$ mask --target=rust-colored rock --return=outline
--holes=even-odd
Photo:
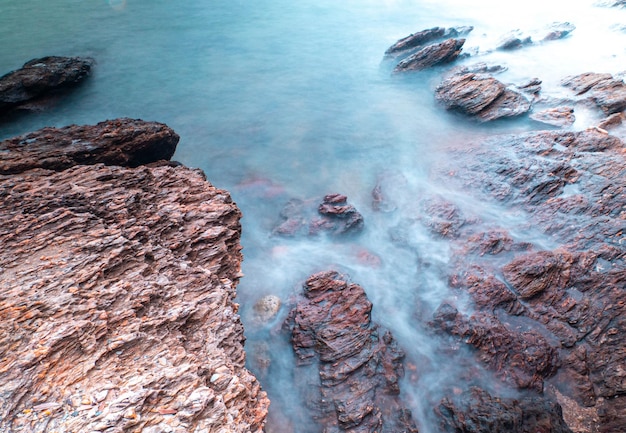
[[[528,112],[531,106],[529,101],[520,93],[506,88],[504,84],[489,75],[470,73],[454,74],[442,82],[437,88],[435,93],[436,99],[448,109],[454,109],[469,115],[475,116],[482,121],[488,121],[504,117],[512,117]]]
[[[0,175],[0,244],[0,431],[15,432],[50,431],[140,431],[149,433],[166,432],[211,431],[262,432],[269,402],[256,379],[245,369],[244,336],[234,297],[240,273],[240,213],[227,192],[213,187],[201,171],[167,163],[131,168],[101,164],[79,165],[58,171],[43,169],[39,162],[19,173]],[[119,146],[117,161],[137,161],[122,154]],[[172,136],[159,126],[159,135]],[[65,129],[69,148],[74,148]],[[10,148],[4,154],[20,151]]]
[[[25,104],[72,87],[78,84],[89,75],[94,62],[93,59],[88,58],[51,56],[31,60],[15,71],[10,72],[0,78],[0,114],[14,108],[18,108]]]
[[[372,306],[363,289],[336,272],[330,271],[316,274],[308,278],[304,286],[303,296],[291,312],[285,325],[291,331],[293,347],[300,365],[295,376],[319,387],[319,393],[311,392],[312,397],[308,401],[312,415],[323,427],[324,431],[369,432],[417,432],[410,411],[403,406],[399,398],[399,380],[404,374],[403,363],[404,353],[400,350],[391,333],[371,323],[370,315]]]
[[[53,170],[63,170],[78,164],[91,164],[100,163],[133,167],[154,161],[170,159],[174,154],[179,137],[172,129],[161,123],[124,118],[102,122],[95,125],[73,125],[60,128],[47,127],[26,135],[5,140],[0,143],[0,174],[18,173],[33,168],[41,168]]]

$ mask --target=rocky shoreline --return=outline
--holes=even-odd
[[[258,381],[245,369],[244,336],[234,300],[236,285],[241,275],[240,212],[226,191],[214,188],[200,171],[167,161],[174,151],[179,136],[163,124],[119,118],[93,126],[72,126],[60,129],[50,128],[0,143],[0,195],[3,211],[0,215],[0,272],[0,430],[8,432],[81,431],[205,432],[212,431],[262,432],[269,402]]]
[[[202,172],[170,161],[180,137],[164,124],[133,119],[116,119],[89,126],[48,128],[0,142],[0,240],[4,248],[0,253],[0,430],[12,432],[79,431],[209,432],[213,431],[264,432],[270,403],[258,380],[246,368],[243,328],[234,296],[241,273],[241,213],[227,191],[213,187]],[[429,266],[447,285],[451,295],[430,315],[418,304],[413,318],[437,344],[440,355],[462,360],[462,366],[436,392],[422,397],[435,427],[442,432],[492,432],[615,433],[626,427],[626,305],[623,300],[626,285],[626,155],[621,124],[626,106],[626,84],[611,74],[589,73],[563,78],[562,85],[573,93],[567,102],[544,97],[540,78],[511,86],[494,77],[505,67],[480,63],[453,69],[472,27],[433,28],[404,37],[385,52],[385,61],[395,63],[392,74],[419,74],[425,68],[440,68],[442,78],[433,95],[443,108],[483,122],[524,115],[555,127],[570,128],[578,106],[595,107],[605,119],[583,131],[555,130],[492,137],[446,148],[447,161],[431,170],[432,181],[525,216],[528,226],[514,233],[435,193],[419,198],[420,214],[401,223],[390,239],[410,252],[419,250],[407,234],[421,226],[452,249],[451,263],[434,266],[416,260],[416,269]],[[417,432],[420,427],[410,408],[415,404],[400,387],[419,382],[420,376],[437,367],[432,360],[407,359],[392,332],[371,321],[372,304],[363,288],[335,269],[308,276],[296,296],[284,304],[289,313],[277,332],[291,343],[296,360],[294,384],[307,406],[296,411],[301,423],[272,427],[282,432]],[[332,193],[319,200],[290,200],[267,235],[294,239],[325,235],[346,240],[367,229],[367,222],[344,194]],[[0,114],[37,107],[47,94],[33,82],[47,81],[54,96],[85,78],[94,62],[51,57],[27,62],[23,69],[0,78]],[[372,188],[372,212],[394,212],[393,182],[381,182]],[[511,34],[495,50],[530,49],[534,41],[524,34]],[[575,29],[567,22],[549,27],[540,43],[564,38]],[[259,316],[275,318],[282,300],[271,298],[256,310]],[[28,74],[45,72],[46,62],[66,65],[75,75],[56,72],[24,80]],[[362,259],[375,267],[381,259],[368,253]],[[535,242],[533,230],[550,239],[546,245]],[[260,361],[267,368],[270,356]]]

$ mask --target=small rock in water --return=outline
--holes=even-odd
[[[500,41],[497,46],[497,49],[502,50],[509,50],[521,48],[522,46],[532,44],[532,40],[530,36],[524,36],[520,30],[515,30],[502,37]]]
[[[574,111],[573,107],[564,106],[560,107],[552,108],[533,113],[529,117],[533,120],[551,125],[561,127],[568,126],[574,123],[575,119]]]
[[[281,299],[274,295],[266,295],[257,301],[253,306],[255,317],[257,320],[263,323],[267,323],[275,317],[280,309],[281,305]]]

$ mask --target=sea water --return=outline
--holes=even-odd
[[[11,124],[0,124],[0,139],[48,126],[96,123],[106,119],[129,117],[168,123],[181,137],[174,159],[205,171],[213,185],[229,190],[243,213],[243,273],[237,294],[246,331],[249,363],[273,401],[268,431],[289,431],[285,425],[297,419],[296,410],[302,405],[292,382],[294,359],[287,337],[279,332],[287,307],[269,324],[259,324],[253,319],[252,305],[265,294],[277,295],[286,306],[310,273],[331,268],[342,271],[363,287],[374,304],[373,319],[391,330],[411,359],[433,359],[437,348],[415,319],[416,309],[429,314],[450,294],[443,271],[450,260],[450,246],[415,222],[421,198],[439,196],[467,211],[550,248],[551,240],[528,230],[524,215],[486,202],[432,180],[429,173],[448,164],[447,152],[471,140],[496,133],[517,133],[546,127],[524,117],[483,125],[444,111],[432,94],[442,78],[442,68],[401,76],[392,75],[393,62],[383,60],[383,52],[402,36],[436,26],[473,26],[463,50],[472,55],[458,60],[458,65],[482,61],[508,67],[498,78],[507,83],[521,83],[537,76],[555,97],[566,95],[557,83],[566,76],[590,71],[622,74],[626,55],[626,10],[600,7],[589,1],[527,1],[520,5],[494,0],[302,0],[297,2],[282,0],[189,0],[182,2],[157,0],[0,0],[0,74],[14,70],[30,59],[47,55],[90,56],[97,60],[91,77],[79,88],[47,110],[18,117]],[[288,199],[315,200],[334,192],[342,193],[365,217],[364,233],[344,241],[320,237],[290,239],[272,235],[282,207]],[[416,380],[406,379],[401,386],[422,432],[431,431],[432,410],[421,402],[449,377],[454,366],[438,359],[441,368],[429,370]],[[577,28],[563,40],[540,43],[510,52],[494,50],[501,36],[517,28],[527,35],[542,35],[553,22],[569,22]],[[372,208],[372,189],[381,181],[390,186],[394,209],[376,213]],[[583,129],[597,122],[597,114],[580,112],[572,129]],[[267,371],[260,371],[255,359],[265,356],[271,364]]]

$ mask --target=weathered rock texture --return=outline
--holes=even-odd
[[[305,201],[297,199],[292,199],[285,205],[280,214],[281,221],[273,230],[274,234],[285,236],[308,235],[315,235],[326,233],[332,236],[340,236],[359,233],[364,229],[364,220],[362,216],[353,205],[347,203],[347,196],[335,193],[324,196],[321,203],[316,207],[314,202],[310,200]]]
[[[454,74],[442,82],[437,88],[435,93],[436,99],[448,109],[453,109],[477,118],[482,121],[488,121],[500,118],[517,116],[528,112],[531,107],[530,102],[519,92],[509,89],[502,83],[489,75],[470,73]]]
[[[626,304],[623,300],[626,287],[626,187],[624,143],[618,138],[593,129],[579,132],[543,132],[492,138],[482,142],[464,143],[463,151],[453,151],[437,175],[440,181],[473,195],[477,201],[500,203],[523,216],[513,235],[495,223],[485,223],[469,217],[460,209],[453,213],[437,213],[438,218],[447,218],[458,229],[451,239],[453,255],[449,270],[450,287],[468,293],[474,303],[469,311],[463,311],[451,302],[442,303],[430,324],[460,344],[472,347],[477,360],[513,389],[534,391],[552,402],[557,401],[564,407],[563,417],[575,432],[621,432],[626,424],[626,341],[621,337],[626,331]],[[457,426],[460,418],[448,412],[449,425]],[[509,416],[498,410],[487,417],[500,418]]]
[[[292,341],[300,366],[295,376],[301,384],[308,383],[311,394],[307,400],[313,417],[321,424],[325,432],[417,432],[410,410],[406,409],[399,399],[399,379],[404,375],[403,362],[404,354],[398,346],[390,332],[386,331],[371,323],[370,316],[372,305],[361,287],[347,281],[345,277],[333,271],[311,275],[303,287],[304,296],[291,312],[285,326],[291,331]]]
[[[50,95],[70,88],[76,85],[89,75],[94,62],[93,59],[87,58],[50,56],[29,61],[21,68],[0,77],[0,114]]]
[[[399,62],[393,71],[395,72],[419,71],[437,65],[449,63],[456,59],[460,54],[466,39],[449,39],[438,44],[429,45]]]
[[[442,431],[453,433],[489,433],[496,432],[519,433],[536,433],[540,432],[553,433],[572,433],[563,420],[560,406],[545,400],[538,396],[527,396],[519,399],[511,398],[495,398],[482,388],[473,387],[459,396],[451,398],[444,398],[436,410],[442,418],[441,425]],[[498,413],[506,415],[500,418],[485,416],[484,415]]]
[[[445,39],[458,37],[470,33],[474,28],[470,26],[465,27],[447,28],[439,27],[435,27],[417,32],[399,40],[385,51],[385,56],[390,57],[406,56],[414,52],[435,41]]]
[[[626,109],[626,85],[622,80],[613,78],[613,75],[602,73],[586,73],[566,78],[562,81],[562,85],[574,91],[578,96],[583,95],[590,97],[603,111],[607,115],[618,113]]]
[[[20,172],[0,175],[0,245],[0,431],[15,432],[117,432],[128,431],[157,432],[262,431],[268,402],[256,379],[244,368],[243,331],[234,300],[236,284],[240,276],[240,213],[226,192],[212,187],[202,172],[164,162],[132,168],[102,164],[107,162],[132,161],[125,143],[109,144],[112,158],[93,165],[79,165],[57,171],[23,165]],[[135,123],[135,138],[163,130],[161,125]],[[3,157],[20,151],[4,145]],[[60,156],[50,145],[51,161]],[[93,138],[102,130],[100,125],[91,131]],[[160,146],[153,155],[161,158]],[[142,149],[142,162],[148,162]]]
[[[164,124],[124,118],[102,122],[95,125],[73,125],[61,128],[45,128],[29,134],[0,142],[0,174],[12,174],[35,168],[41,168],[53,170],[63,170],[79,164],[95,164],[101,162],[111,165],[120,165],[134,167],[161,159],[169,160],[174,154],[179,137],[175,132]]]

